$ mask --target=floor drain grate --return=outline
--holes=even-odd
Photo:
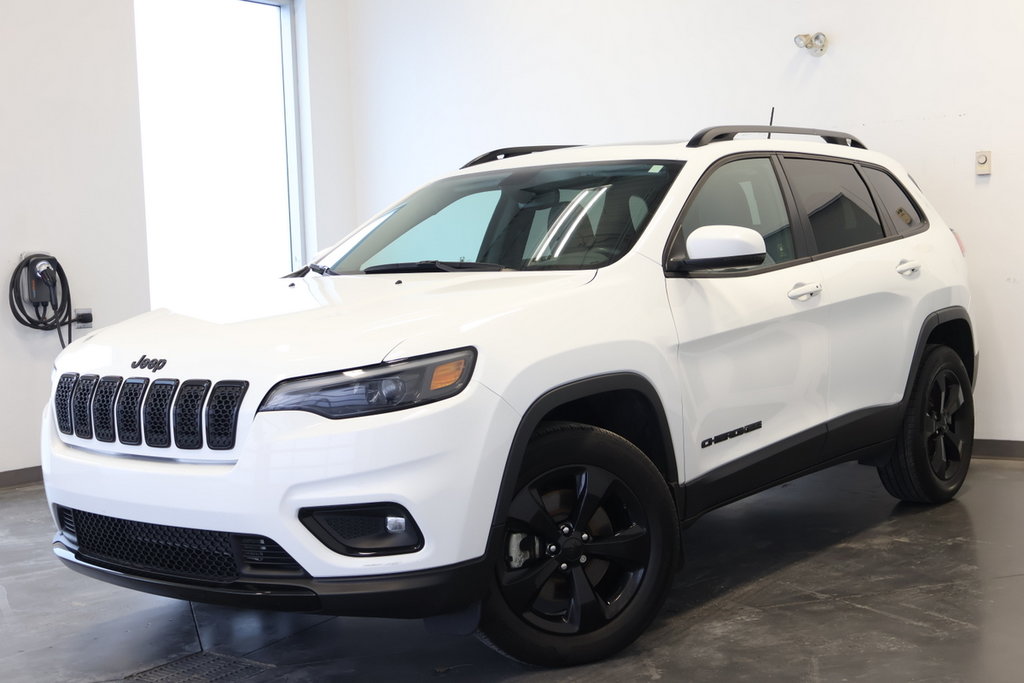
[[[125,681],[141,681],[149,683],[231,683],[245,680],[273,668],[273,665],[265,664],[248,660],[205,652],[199,652],[154,668],[128,676]]]

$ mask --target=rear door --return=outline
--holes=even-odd
[[[884,184],[893,180],[884,171],[838,160],[787,156],[782,163],[799,206],[805,213],[822,279],[821,305],[828,310],[830,336],[828,361],[830,372],[827,415],[835,428],[851,423],[880,408],[898,403],[905,389],[910,359],[922,321],[919,316],[923,298],[929,290],[928,255],[922,249],[925,240],[900,238],[891,219],[895,217],[907,228],[920,229],[921,215],[908,196],[899,201],[894,194],[889,202],[894,205],[890,217],[884,204],[869,189],[865,177],[888,192],[901,189]],[[871,443],[873,436],[860,430],[854,438]]]

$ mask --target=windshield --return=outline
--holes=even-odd
[[[441,180],[421,189],[319,262],[336,273],[484,270],[590,269],[612,263],[627,252],[642,232],[682,166],[682,161],[625,161],[537,167],[466,175]]]

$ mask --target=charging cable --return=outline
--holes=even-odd
[[[75,320],[71,306],[71,297],[69,283],[62,267],[55,258],[46,254],[29,254],[17,265],[11,277],[9,292],[9,302],[12,313],[19,323],[30,328],[45,331],[57,330],[62,349],[72,342],[72,324]],[[60,328],[67,325],[67,344]],[[33,311],[29,312],[25,304],[31,304]],[[24,297],[20,284],[25,283]]]

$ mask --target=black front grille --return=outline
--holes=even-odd
[[[58,427],[61,432],[68,435],[73,434],[73,423],[71,409],[71,400],[74,388],[77,382],[78,377],[78,373],[65,373],[60,378],[55,393],[54,401],[55,411]]]
[[[124,383],[117,401],[116,410],[116,420],[118,436],[121,442],[127,445],[140,445],[142,441],[141,420],[141,403],[149,380],[145,378],[128,378]]]
[[[74,424],[75,436],[87,439],[92,438],[93,434],[91,415],[91,406],[93,391],[98,380],[97,375],[84,375],[79,378],[72,393],[71,408]]]
[[[156,379],[146,397],[144,412],[144,428],[146,445],[153,447],[169,447],[171,443],[171,429],[170,415],[173,397],[178,385],[178,379]]]
[[[248,382],[240,381],[223,381],[217,383],[212,389],[206,411],[207,427],[207,444],[211,449],[224,450],[233,448],[235,439],[235,426],[237,422],[238,410],[248,386]]]
[[[83,558],[131,573],[140,573],[219,584],[232,583],[244,575],[303,574],[301,567],[274,541],[265,537],[138,522],[57,506],[58,520],[69,542],[77,545],[77,551]]]
[[[98,440],[106,442],[114,442],[116,435],[115,429],[114,410],[117,394],[121,384],[122,378],[118,376],[107,376],[99,380],[96,387],[92,405],[93,423],[95,435]]]
[[[62,433],[82,438],[138,446],[144,442],[149,447],[166,448],[173,445],[181,449],[201,449],[204,444],[215,450],[228,450],[235,446],[240,405],[248,388],[248,381],[228,380],[212,384],[210,380],[190,379],[180,383],[178,379],[160,378],[151,381],[145,377],[122,378],[118,376],[79,375],[75,373],[65,373],[59,378],[54,395],[54,412],[58,428]]]
[[[183,383],[174,406],[175,444],[177,448],[186,449],[199,449],[203,445],[202,422],[202,407],[211,384],[209,380],[188,380]]]

